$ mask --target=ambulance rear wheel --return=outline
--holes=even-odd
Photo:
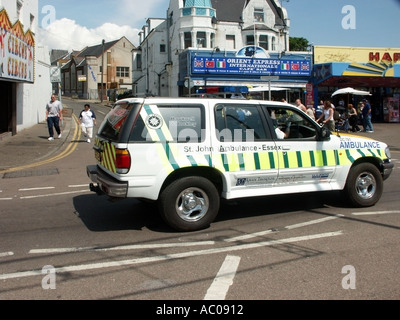
[[[159,201],[159,210],[162,218],[169,226],[178,231],[191,231],[200,230],[208,227],[215,219],[218,213],[220,204],[220,198],[217,189],[214,184],[207,179],[202,177],[186,177],[177,180],[166,187],[161,193]]]
[[[351,204],[356,207],[367,207],[375,205],[379,200],[382,194],[383,190],[383,180],[382,176],[380,172],[376,166],[370,163],[362,163],[357,165],[351,169],[347,181],[346,186],[344,190]]]

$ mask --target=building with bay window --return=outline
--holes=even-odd
[[[284,7],[276,0],[170,0],[166,18],[149,18],[139,35],[141,45],[133,51],[133,69],[134,91],[136,95],[185,96],[208,94],[226,97],[238,94],[248,94],[252,90],[270,98],[278,93],[282,95],[294,93],[298,96],[304,95],[312,68],[312,52],[289,52],[289,38],[290,20]]]

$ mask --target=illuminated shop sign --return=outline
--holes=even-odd
[[[248,75],[271,76],[310,76],[311,72],[311,62],[306,60],[287,60],[264,58],[225,57],[220,57],[216,58],[203,56],[196,56],[192,58],[192,73],[195,74],[231,75]]]
[[[34,37],[30,30],[24,34],[22,25],[20,21],[18,21],[12,26],[5,9],[0,12],[0,79],[5,79],[34,83]]]

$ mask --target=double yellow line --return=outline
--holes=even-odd
[[[3,173],[8,173],[23,170],[30,168],[39,166],[54,162],[58,160],[62,159],[68,156],[73,153],[76,149],[81,135],[81,132],[79,128],[79,123],[77,117],[73,114],[72,113],[72,118],[74,122],[75,126],[72,142],[68,145],[68,147],[59,154],[55,156],[48,159],[37,162],[27,165],[11,168],[0,172]]]

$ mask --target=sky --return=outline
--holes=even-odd
[[[100,44],[102,40],[113,41],[125,36],[136,46],[138,45],[138,34],[148,18],[165,18],[170,0],[43,0],[39,0],[39,28],[36,39],[40,45],[47,45],[49,49],[80,50],[85,47]],[[400,8],[400,0],[279,0],[287,10],[290,21],[290,37],[302,37],[308,40],[310,44],[317,45],[366,47],[393,48],[400,48],[400,34],[399,30]]]

